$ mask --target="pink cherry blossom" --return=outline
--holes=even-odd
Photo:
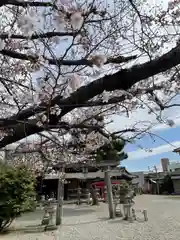
[[[171,10],[174,8],[175,4],[176,3],[172,0],[170,0],[168,3],[168,8]]]
[[[79,89],[80,83],[80,78],[77,74],[73,74],[70,78],[69,83],[70,86],[73,91],[75,91],[78,87]]]
[[[92,64],[97,66],[98,67],[102,67],[107,61],[107,60],[106,56],[102,55],[95,55],[97,56],[93,56],[91,59]]]
[[[61,3],[65,5],[67,5],[71,3],[72,3],[73,0],[60,0]]]
[[[81,12],[74,12],[71,16],[71,24],[73,29],[75,30],[79,30],[82,26],[84,19]]]

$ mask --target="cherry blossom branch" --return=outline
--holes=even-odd
[[[91,66],[93,65],[93,61],[87,59],[73,60],[52,59],[46,57],[43,58],[48,61],[49,64],[54,65],[61,65],[72,66],[70,65],[78,66],[82,65],[87,66]],[[39,56],[30,55],[21,53],[15,51],[3,49],[3,50],[0,51],[0,54],[2,54],[12,58],[29,61],[36,62],[39,60]],[[106,59],[108,60],[104,63],[107,64],[111,63],[118,64],[123,63],[131,60],[136,59],[137,56],[131,56],[127,57],[119,56],[120,57],[112,58],[113,57]]]
[[[43,128],[46,130],[49,129],[54,129],[58,128],[59,129],[61,128],[66,130],[70,130],[74,128],[79,129],[85,129],[98,130],[102,128],[101,126],[97,125],[81,124],[70,124],[63,122],[60,123],[55,125],[51,125],[49,124]]]
[[[62,108],[61,116],[63,116],[67,113],[74,109],[73,107],[69,107],[68,108],[68,104],[81,104],[96,96],[100,94],[104,91],[113,91],[118,89],[125,90],[130,89],[133,85],[142,80],[146,81],[145,80],[150,77],[155,75],[166,71],[180,64],[180,49],[178,45],[174,48],[160,57],[142,64],[135,65],[131,68],[127,69],[123,69],[119,71],[114,74],[105,76],[87,85],[80,88],[69,97],[60,101],[60,105],[61,104],[67,105]]]
[[[140,132],[140,130],[138,129],[130,129],[132,128],[122,130],[115,132],[109,134],[107,133],[99,126],[80,124],[69,124],[67,123],[65,127],[65,129],[67,125],[69,129],[76,128],[82,129],[84,128],[93,130],[97,131],[101,134],[106,138],[115,137],[116,139],[116,136],[114,135],[121,134],[129,132]],[[32,149],[27,147],[27,143],[24,147],[24,144],[21,146],[16,147],[14,150],[14,152],[19,154],[30,153],[38,152],[42,151],[48,147],[43,145],[47,143],[48,142],[52,142],[55,144],[54,147],[57,146],[57,145],[61,147],[63,146],[58,143],[51,140],[53,139],[47,136],[42,134],[44,138],[48,138],[42,142],[44,143],[35,144],[35,148]],[[71,141],[68,145],[68,147],[76,147],[76,144],[72,144]],[[53,126],[53,128],[57,128],[57,126]],[[59,125],[60,127],[64,125]],[[51,146],[52,147],[53,149],[53,146]],[[12,151],[11,149],[10,151]]]
[[[133,55],[135,56],[130,56],[126,57],[122,56],[119,56],[115,58],[108,58],[106,63],[105,64],[111,63],[116,64],[127,62],[131,60],[133,60],[137,58],[137,55]]]
[[[17,85],[26,89],[30,90],[35,91],[32,87],[27,86],[19,82],[11,80],[6,78],[0,77],[0,82],[7,82],[12,84]]]
[[[176,107],[180,107],[180,104],[170,104],[172,105],[164,106],[164,110],[166,108]]]
[[[23,60],[29,60],[27,61],[37,62],[38,60],[38,56],[29,55],[20,53],[10,50],[9,50],[4,49],[0,51],[0,54],[13,58]]]
[[[127,94],[125,93],[120,96],[116,96],[111,98],[106,102],[102,100],[92,101],[88,101],[88,102],[81,105],[76,106],[79,108],[80,107],[100,106],[112,104],[118,103],[119,102],[123,102],[124,100],[132,98],[138,96],[136,95],[141,95],[146,94],[155,90],[159,90],[162,89],[162,86],[153,86],[152,88],[144,89],[138,89],[127,92]]]
[[[71,66],[69,65],[74,66],[72,65],[78,66],[82,65],[87,66],[93,66],[94,64],[92,60],[85,59],[81,59],[79,60],[58,60],[58,63],[62,65]],[[107,59],[107,61],[103,64],[111,64],[109,63],[115,64],[119,64],[124,63],[137,58],[138,57],[134,55],[134,56],[125,57],[121,56],[114,58],[111,57]],[[53,59],[50,59],[46,58],[49,62],[49,64],[53,65],[57,65],[57,60]]]
[[[126,129],[117,131],[112,133],[112,135],[115,135],[129,132],[134,132],[139,131],[141,130],[137,130],[134,128],[128,128]]]
[[[49,129],[48,125],[43,127],[38,127],[37,124],[36,126],[37,120],[33,119],[23,123],[19,123],[18,125],[13,128],[13,134],[8,136],[4,137],[2,141],[0,141],[0,148],[1,148],[3,144],[5,146],[9,144],[8,142],[11,141],[11,142],[15,142],[19,140],[20,137],[21,139],[28,136],[32,134],[38,133],[43,131]],[[67,130],[68,127],[68,129],[73,128],[79,128],[81,129],[86,128],[94,130],[100,130],[101,127],[97,125],[79,124],[69,125],[63,122],[62,123],[58,123],[58,127],[63,129],[63,128]],[[52,128],[55,128],[56,125],[54,124],[50,124]]]
[[[29,149],[23,149],[23,147],[21,151],[21,149],[19,150],[14,150],[14,153],[19,154],[32,153],[40,152],[41,148]],[[10,152],[13,150],[5,150]]]
[[[81,104],[85,103],[89,100],[105,91],[113,91],[119,89],[127,91],[129,89],[135,84],[143,80],[146,81],[146,79],[159,73],[164,72],[180,64],[180,49],[178,45],[175,48],[160,57],[142,64],[136,65],[131,68],[127,69],[123,69],[111,75],[108,75],[94,81],[85,86],[83,86],[76,91],[72,93],[70,97],[63,99],[60,95],[53,99],[53,104],[59,104],[62,110],[60,117],[64,116],[66,114],[74,109],[77,104]],[[43,131],[43,128],[40,128],[35,125],[23,124],[23,123],[17,125],[14,132],[13,136],[5,136],[0,142],[0,148],[17,141],[22,139],[33,134]],[[73,103],[75,105],[72,107]]]
[[[132,7],[135,11],[140,19],[141,21],[141,15],[139,11],[134,3],[134,0],[129,0],[130,3]]]
[[[127,94],[123,94],[123,95],[110,98],[107,102],[102,101],[104,100],[89,101],[85,103],[81,104],[77,104],[75,103],[68,106],[70,107],[79,108],[84,107],[103,106],[105,105],[116,104],[116,103],[124,101],[125,99],[134,97],[137,95],[142,94],[146,94],[153,91],[154,90],[158,90],[162,89],[162,86],[153,86],[152,88],[144,89],[137,89],[129,92],[129,93],[128,97]],[[0,119],[0,127],[6,127],[10,125],[11,126],[16,124],[20,121],[26,120],[27,118],[31,117],[35,114],[39,113],[46,110],[49,105],[44,103],[42,103],[42,104],[36,107],[33,107],[23,110],[19,113],[14,115],[7,119]],[[53,106],[57,103],[54,98],[51,102],[51,106]],[[59,104],[60,108],[64,106]]]
[[[35,1],[26,1],[10,0],[1,0],[0,6],[6,5],[10,5],[24,7],[53,7],[57,9],[57,6],[51,2],[47,2]]]
[[[164,105],[156,95],[157,94],[155,94],[152,92],[150,92],[150,94],[155,102],[160,108],[162,110],[164,110]]]
[[[24,39],[33,40],[43,38],[51,38],[57,36],[61,37],[66,36],[74,36],[78,33],[76,32],[48,32],[44,33],[35,33],[31,35],[33,36],[26,36],[19,34],[14,34],[10,35],[5,33],[1,34],[0,35],[0,39]]]
[[[151,91],[149,92],[150,94],[153,98],[155,102],[159,107],[162,112],[164,109],[165,109],[173,107],[177,107],[180,106],[180,104],[176,104],[164,105],[162,101]]]

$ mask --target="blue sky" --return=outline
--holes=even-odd
[[[109,125],[108,129],[112,132],[129,128],[133,128],[134,124],[139,123],[138,127],[141,131],[143,128],[143,123],[146,122],[148,126],[153,125],[152,129],[149,132],[153,134],[153,138],[147,133],[143,138],[139,139],[135,139],[135,143],[126,145],[125,150],[128,155],[128,159],[121,162],[121,166],[125,166],[130,171],[148,171],[148,166],[152,170],[155,164],[157,168],[161,172],[161,166],[160,162],[161,158],[169,158],[170,161],[180,161],[180,155],[176,154],[172,152],[174,148],[180,147],[180,107],[167,108],[162,114],[162,117],[165,123],[168,118],[174,121],[175,125],[171,127],[164,123],[163,124],[158,122],[155,114],[148,114],[148,109],[139,109],[135,111],[130,113],[129,117],[118,115],[112,117],[113,123]],[[179,95],[173,103],[180,103],[180,97]],[[152,150],[150,152],[146,150]]]
[[[163,158],[169,158],[170,161],[180,161],[180,155],[173,153],[169,148],[173,149],[173,145],[171,148],[171,145],[167,143],[163,140],[157,137],[156,136],[155,141],[148,136],[147,135],[141,139],[136,141],[136,144],[129,144],[125,147],[125,151],[129,154],[129,156],[128,160],[125,160],[121,162],[121,166],[126,166],[129,171],[133,171],[148,170],[148,165],[151,169],[155,164],[159,169],[160,167],[160,159]],[[180,130],[180,126],[176,126],[178,127],[172,128],[162,129],[158,131],[154,131],[154,133],[158,135],[168,141],[172,144],[172,143],[180,141]],[[144,157],[142,152],[142,158],[140,157],[136,158],[138,159],[133,159],[133,153],[140,151],[140,148],[136,145],[140,145],[144,148],[148,148],[153,150],[152,155],[154,152],[154,156],[145,157],[147,156]],[[163,149],[162,149],[161,153],[157,153],[156,150],[158,146],[162,146],[165,148]],[[179,148],[180,146],[180,142],[179,143]],[[177,146],[178,142],[177,144],[174,146]],[[131,158],[132,155],[132,160]]]
[[[132,112],[128,119],[123,118],[119,116],[114,123],[114,129],[119,128],[117,123],[121,118],[121,124],[122,128],[132,127],[134,123],[139,122],[139,127],[141,130],[141,122],[147,121],[155,126],[150,131],[153,135],[153,139],[147,134],[142,139],[136,140],[135,144],[128,144],[125,148],[125,150],[128,154],[128,159],[121,162],[121,166],[126,166],[129,171],[142,171],[140,170],[148,171],[148,166],[152,170],[155,164],[157,168],[160,172],[162,170],[160,162],[161,158],[169,158],[170,161],[180,161],[180,155],[172,152],[174,148],[180,147],[180,107],[174,107],[165,109],[162,113],[162,117],[165,122],[169,119],[173,120],[175,124],[173,127],[170,127],[166,124],[159,124],[156,118],[156,115],[147,113],[147,109],[139,109],[135,111],[137,112]],[[178,95],[168,104],[180,104],[180,95]],[[144,151],[151,148],[152,152]]]

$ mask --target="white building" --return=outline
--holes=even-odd
[[[133,172],[132,174],[137,176],[137,178],[134,178],[132,181],[133,184],[138,184],[138,188],[141,188],[141,190],[144,186],[145,181],[144,180],[144,172],[142,171],[138,172]]]
[[[174,171],[178,169],[180,169],[180,161],[171,161],[169,164],[169,170],[173,172]]]

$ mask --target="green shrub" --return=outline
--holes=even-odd
[[[34,185],[35,187],[35,178],[31,171],[30,171],[23,165],[17,167],[13,167],[9,165],[0,163],[0,231],[1,231],[5,228],[12,222],[14,218],[18,217],[23,212],[32,210],[32,207],[34,207],[35,190]]]
[[[122,140],[118,139],[114,139],[109,143],[105,144],[96,150],[94,153],[96,157],[96,162],[107,161],[105,160],[121,161],[128,158],[127,154],[123,151],[124,145],[125,147],[125,142]]]

